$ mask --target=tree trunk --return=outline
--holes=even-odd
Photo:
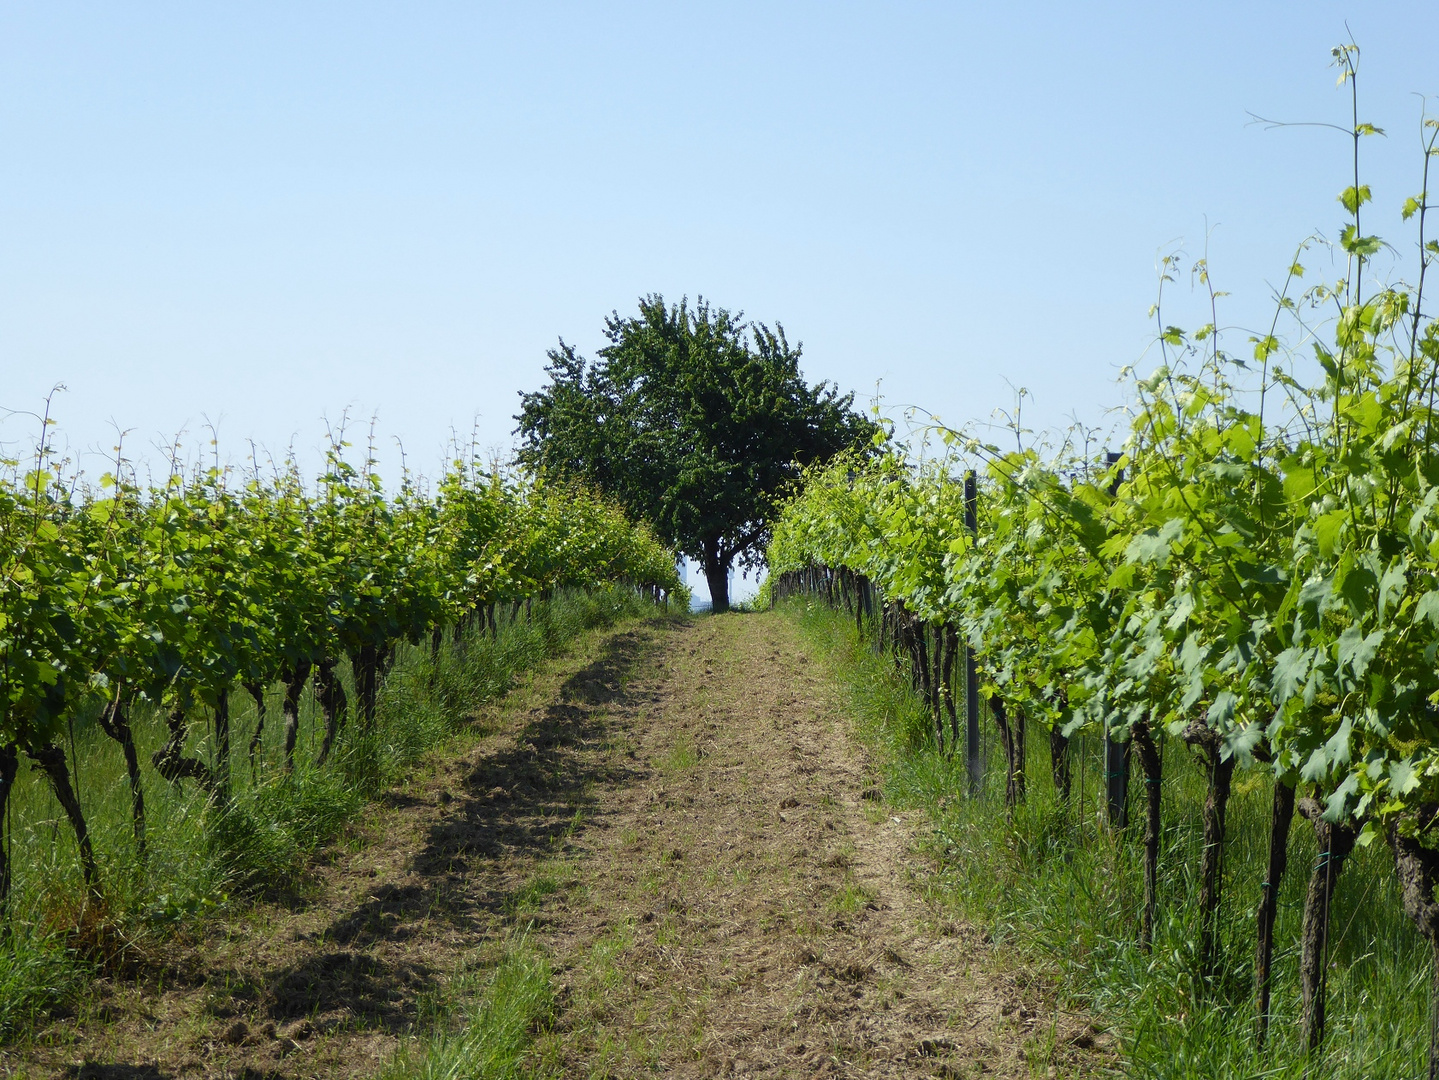
[[[373,644],[365,644],[350,658],[358,702],[358,715],[362,733],[369,734],[374,728],[380,664],[380,649]]]
[[[314,675],[316,691],[325,725],[325,733],[320,752],[316,760],[316,766],[323,766],[332,750],[348,708],[348,699],[336,668],[338,660],[327,658],[316,666]]]
[[[185,709],[176,707],[170,711],[167,717],[169,736],[165,744],[152,755],[152,765],[164,779],[176,784],[186,778],[195,779],[212,797],[217,791],[217,782],[214,774],[208,765],[196,758],[184,756],[183,751],[188,733]]]
[[[1144,839],[1144,894],[1140,936],[1140,948],[1147,953],[1152,950],[1157,903],[1157,867],[1162,833],[1161,800],[1162,761],[1155,741],[1146,721],[1141,720],[1132,730],[1132,741],[1138,753],[1145,780],[1146,812],[1146,827]]]
[[[931,663],[930,644],[930,629],[928,624],[916,620],[914,628],[914,656],[917,667],[920,694],[930,712],[932,722],[936,728],[938,744],[942,752],[944,744],[944,730],[937,688],[937,672]]]
[[[257,681],[248,681],[243,684],[245,689],[255,702],[257,711],[257,721],[248,746],[248,754],[252,779],[257,776],[257,758],[262,748],[263,736],[267,715],[264,683]]]
[[[18,771],[18,752],[15,742],[0,746],[0,944],[9,940],[11,929],[9,914],[9,899],[11,880],[11,869],[9,860],[10,840],[7,827],[9,822],[8,803]]]
[[[223,690],[217,695],[214,711],[216,738],[216,762],[214,770],[219,793],[222,803],[229,802],[231,780],[230,757],[230,720],[228,690]]]
[[[705,541],[702,561],[704,574],[711,597],[712,610],[715,614],[729,611],[729,586],[728,582],[729,564],[721,562],[718,538]]]
[[[1260,903],[1256,915],[1255,999],[1256,1003],[1256,1046],[1262,1051],[1267,1039],[1272,983],[1273,934],[1280,888],[1287,866],[1289,836],[1295,807],[1295,787],[1276,779],[1273,793],[1267,874],[1261,889]]]
[[[957,748],[960,740],[960,730],[955,689],[955,675],[960,649],[958,633],[952,626],[946,626],[945,630],[949,643],[946,666],[943,673],[945,691],[944,700],[949,722],[951,749]]]
[[[1067,805],[1070,800],[1072,784],[1072,770],[1069,749],[1070,739],[1062,733],[1062,725],[1056,720],[1049,732],[1049,738],[1051,757],[1051,773],[1056,792],[1060,800]]]
[[[294,753],[298,735],[300,698],[311,672],[312,664],[307,660],[301,660],[294,665],[285,667],[281,673],[285,688],[285,695],[282,704],[282,713],[284,722],[283,739],[284,770],[289,774],[294,768]]]
[[[912,672],[914,688],[924,702],[933,710],[930,691],[926,633],[925,625],[915,616],[911,616],[909,629]]]
[[[128,720],[128,709],[121,692],[117,691],[116,695],[102,709],[98,721],[105,734],[120,744],[126,764],[132,804],[132,829],[139,859],[143,863],[147,857],[146,820],[142,779],[132,730]]]
[[[1430,944],[1433,969],[1431,979],[1431,1012],[1427,1080],[1439,1080],[1439,905],[1435,896],[1435,887],[1439,880],[1439,851],[1425,845],[1421,836],[1403,836],[1397,823],[1390,828],[1389,837],[1395,856],[1396,873],[1399,879],[1404,909],[1422,935]],[[1439,808],[1430,806],[1420,809],[1417,825],[1424,830],[1431,828]]]
[[[940,629],[936,628],[934,636],[931,671],[932,692],[930,702],[931,711],[936,732],[938,745],[942,753],[945,743],[945,715],[943,707],[944,698],[948,695],[945,677],[947,666],[947,640]],[[930,634],[927,627],[924,632],[926,640]]]
[[[896,667],[899,672],[908,677],[911,689],[914,694],[924,700],[918,654],[919,645],[915,625],[915,620],[901,602],[897,605],[896,626],[896,639],[899,645],[896,655]]]
[[[1014,709],[1012,725],[1015,741],[1015,758],[1012,776],[1015,804],[1025,803],[1027,796],[1027,715],[1023,708]]]
[[[1306,1045],[1311,1052],[1323,1042],[1326,1018],[1328,939],[1330,910],[1335,887],[1344,863],[1352,851],[1357,834],[1353,826],[1323,821],[1324,806],[1315,799],[1307,797],[1298,801],[1298,810],[1312,822],[1316,834],[1318,854],[1310,879],[1303,916],[1300,963],[1303,1027]]]
[[[897,601],[894,607],[892,630],[893,647],[892,656],[897,674],[910,680],[911,689],[916,688],[916,671],[913,655],[913,649],[908,617],[902,601]]]
[[[993,694],[987,702],[999,730],[1006,759],[1007,770],[1005,799],[1007,807],[1011,809],[1025,800],[1026,788],[1024,773],[1024,714],[1017,710],[1012,720],[1002,698]]]
[[[1104,744],[1104,759],[1107,809],[1110,826],[1121,831],[1127,830],[1129,821],[1129,783],[1132,746],[1129,741],[1121,742],[1114,739],[1111,733],[1106,732]]]
[[[1223,853],[1227,807],[1236,758],[1221,759],[1218,734],[1200,721],[1189,725],[1184,732],[1184,741],[1199,749],[1209,774],[1208,794],[1202,811],[1203,847],[1200,869],[1200,911],[1199,966],[1201,979],[1213,978],[1218,966],[1217,922],[1222,895]]]
[[[54,744],[27,750],[27,753],[47,775],[57,799],[64,810],[76,837],[84,882],[92,898],[98,900],[102,897],[98,868],[83,811],[77,795],[71,782],[63,748]]]

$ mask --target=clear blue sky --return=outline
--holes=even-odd
[[[508,448],[518,392],[541,384],[545,350],[561,335],[592,354],[604,315],[646,292],[698,295],[784,327],[804,344],[806,374],[870,395],[879,379],[888,406],[923,405],[953,423],[988,417],[1021,384],[1035,393],[1026,418],[1036,427],[1101,418],[1123,398],[1115,373],[1145,353],[1157,253],[1180,243],[1192,258],[1208,246],[1219,285],[1233,292],[1224,321],[1259,323],[1268,286],[1309,231],[1337,229],[1349,147],[1320,129],[1262,131],[1245,114],[1348,123],[1328,51],[1350,28],[1363,48],[1363,114],[1390,132],[1367,146],[1376,231],[1399,239],[1397,205],[1418,188],[1418,93],[1439,94],[1439,3],[1135,4],[951,4],[3,3],[0,19],[0,406],[35,411],[52,383],[67,384],[55,411],[75,452],[109,447],[117,423],[138,455],[185,427],[199,443],[205,416],[219,420],[224,451],[239,460],[249,439],[313,456],[326,417],[378,415],[382,446],[402,437],[412,465],[434,472],[451,429],[476,429],[481,446]],[[0,440],[27,443],[34,424],[14,416],[0,425]],[[1175,319],[1198,323],[1185,282]]]

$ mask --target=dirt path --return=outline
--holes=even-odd
[[[578,900],[553,919],[540,935],[560,966],[570,966],[570,1002],[542,1048],[570,1076],[1031,1076],[1024,1050],[1049,1044],[1048,1031],[1036,1031],[1037,1003],[1008,976],[994,973],[990,951],[934,915],[920,900],[912,878],[925,872],[912,853],[914,823],[882,805],[876,779],[850,737],[842,709],[789,621],[766,614],[706,619],[673,632],[624,705],[636,759],[650,764],[634,783],[605,791],[596,820],[577,840]]]
[[[791,622],[772,615],[732,615],[686,623],[656,622],[601,635],[485,713],[466,751],[386,796],[368,822],[319,869],[304,904],[263,906],[181,950],[139,983],[101,984],[81,1019],[58,1023],[25,1061],[0,1055],[0,1071],[131,1080],[185,1076],[350,1077],[377,1073],[459,973],[493,962],[494,943],[521,930],[551,959],[559,983],[555,1018],[535,1047],[541,1072],[564,1077],[658,1075],[684,1077],[1072,1075],[1073,1053],[1052,1057],[1076,1032],[1056,1029],[1022,981],[996,971],[988,949],[926,908],[911,881],[925,872],[913,853],[914,823],[885,806],[832,692],[811,664]]]

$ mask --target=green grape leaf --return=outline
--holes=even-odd
[[[1346,816],[1345,811],[1346,803],[1349,797],[1358,791],[1359,777],[1351,773],[1337,789],[1327,799],[1323,816],[1324,820],[1331,822],[1342,821]]]
[[[1406,758],[1389,762],[1389,781],[1391,789],[1395,795],[1405,795],[1416,789],[1420,783],[1420,776],[1418,771],[1410,760]]]
[[[1431,590],[1421,596],[1415,606],[1412,617],[1413,624],[1417,624],[1425,620],[1429,621],[1432,626],[1439,628],[1439,590]]]
[[[1372,661],[1384,637],[1383,629],[1377,630],[1368,635],[1363,635],[1361,627],[1357,624],[1352,624],[1341,633],[1337,643],[1337,661],[1340,668],[1349,668],[1356,679],[1362,679],[1365,672]]]
[[[1276,700],[1280,705],[1298,693],[1304,682],[1312,659],[1312,650],[1292,646],[1281,653],[1275,658],[1271,687]]]
[[[1127,547],[1125,553],[1125,562],[1133,564],[1158,563],[1162,565],[1169,558],[1172,542],[1182,535],[1184,524],[1181,518],[1170,518],[1157,530],[1147,530],[1134,538]]]

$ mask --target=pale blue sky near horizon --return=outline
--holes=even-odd
[[[1268,293],[1305,235],[1338,232],[1351,152],[1342,134],[1316,127],[1266,131],[1247,115],[1349,124],[1328,51],[1351,31],[1361,46],[1361,114],[1389,132],[1365,143],[1365,177],[1376,197],[1367,227],[1408,250],[1397,207],[1419,188],[1419,96],[1439,94],[1439,4],[886,4],[66,3],[0,3],[0,401],[0,443],[25,445],[49,387],[66,384],[53,409],[67,443],[94,471],[121,427],[135,456],[152,456],[181,429],[197,447],[215,420],[226,456],[243,459],[250,441],[313,458],[328,419],[376,417],[386,473],[395,473],[399,439],[413,468],[436,472],[453,430],[499,452],[509,448],[519,392],[542,384],[545,352],[561,336],[592,356],[607,312],[632,310],[639,294],[702,295],[803,340],[805,373],[899,410],[918,404],[953,424],[985,421],[1027,387],[1026,426],[1115,423],[1120,367],[1145,361],[1160,252],[1208,253],[1229,324],[1267,324]],[[1176,285],[1173,322],[1205,322],[1187,277]],[[1309,260],[1320,277],[1338,271],[1317,251]]]

